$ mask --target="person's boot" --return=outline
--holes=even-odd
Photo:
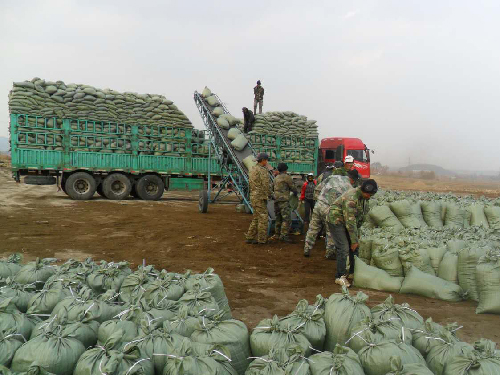
[[[246,238],[245,243],[250,244],[257,244],[257,241],[253,239],[247,239]]]

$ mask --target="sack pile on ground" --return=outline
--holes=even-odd
[[[363,226],[359,252],[360,262],[356,262],[354,282],[356,286],[392,292],[409,293],[450,301],[459,301],[469,298],[479,303],[476,313],[500,313],[500,229],[500,209],[498,201],[485,198],[459,197],[448,194],[401,192],[384,192],[370,203],[372,207],[368,215],[367,223]]]
[[[472,345],[460,341],[456,335],[458,324],[442,326],[429,319],[425,320],[407,304],[397,305],[390,296],[385,302],[370,309],[365,304],[368,298],[365,294],[350,295],[347,289],[326,299],[319,295],[312,305],[301,299],[294,311],[285,317],[264,319],[250,333],[243,322],[233,319],[220,277],[211,268],[201,274],[160,271],[151,266],[141,266],[134,272],[126,262],[110,263],[88,259],[82,262],[71,260],[59,266],[54,259],[41,259],[21,265],[19,255],[0,260],[0,374],[81,375],[124,374],[169,375],[191,374],[200,375],[313,375],[330,374],[377,375],[396,374],[431,375],[474,374],[487,375],[500,373],[500,356],[493,341],[481,340]]]
[[[186,151],[186,128],[192,128],[191,122],[172,102],[161,95],[143,94],[128,92],[122,93],[109,89],[101,90],[88,85],[66,84],[62,81],[52,82],[36,78],[30,81],[14,82],[12,90],[9,95],[9,113],[20,115],[18,121],[21,129],[17,140],[21,148],[41,149],[62,151],[65,143],[63,127],[63,119],[70,119],[70,129],[71,133],[69,143],[72,151],[88,151],[110,153],[132,153],[132,136],[131,125],[138,125],[139,154],[148,155],[182,156]],[[193,154],[208,154],[208,145],[205,141],[204,133],[193,129],[192,142]]]

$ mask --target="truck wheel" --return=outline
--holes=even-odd
[[[122,200],[127,198],[130,194],[132,186],[131,182],[127,176],[119,173],[115,173],[107,176],[104,180],[102,184],[102,189],[104,194],[108,199],[115,200]]]
[[[85,172],[76,172],[68,177],[65,184],[66,193],[74,200],[87,200],[91,199],[96,191],[96,184],[95,180],[92,175]]]
[[[199,192],[199,211],[202,213],[207,213],[208,209],[208,192],[205,190],[203,190]]]
[[[146,200],[158,200],[162,197],[165,185],[161,178],[155,175],[145,175],[139,179],[139,180],[136,184],[136,190],[137,194],[141,199]]]
[[[105,194],[104,196],[103,188],[103,184],[102,183],[97,186],[96,191],[101,197],[106,198]]]

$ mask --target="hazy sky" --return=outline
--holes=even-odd
[[[499,170],[500,110],[500,1],[431,0],[357,1],[152,1],[148,0],[92,1],[50,0],[44,1],[0,0],[0,91],[5,99],[0,106],[0,136],[8,136],[8,113],[7,96],[13,82],[39,77],[49,80],[88,84],[123,91],[163,94],[177,104],[197,128],[204,128],[192,98],[194,90],[201,91],[206,84],[224,100],[233,114],[241,117],[241,106],[252,106],[255,81],[259,78],[266,90],[264,110],[291,110],[317,120],[321,137],[344,136],[361,138],[375,153],[373,160],[394,166],[427,162],[455,169]]]

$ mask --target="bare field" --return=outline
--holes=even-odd
[[[251,215],[235,212],[235,205],[210,205],[208,214],[199,214],[196,200],[198,193],[167,193],[159,203],[130,200],[118,202],[96,198],[90,201],[73,201],[53,186],[40,187],[15,183],[10,177],[10,171],[0,168],[0,257],[20,250],[28,260],[37,257],[56,257],[62,260],[92,257],[97,260],[127,260],[135,267],[143,261],[171,271],[182,272],[187,269],[200,272],[211,266],[221,275],[235,317],[242,320],[252,329],[260,320],[276,314],[281,316],[292,311],[299,300],[305,298],[313,302],[318,293],[326,297],[341,290],[333,281],[335,262],[324,259],[324,243],[320,240],[310,258],[303,258],[303,236],[296,236],[296,244],[288,245],[273,243],[265,246],[245,245],[243,235],[251,220]],[[483,337],[500,342],[500,315],[475,315],[475,302],[450,303],[416,296],[399,294],[394,296],[397,303],[407,302],[422,315],[444,324],[456,321],[465,327],[458,332],[462,339],[470,341]],[[380,303],[390,294],[382,292],[363,290],[370,297],[368,302],[370,306]],[[398,188],[406,183],[379,175],[376,179],[383,187]],[[463,185],[455,191],[480,188]],[[421,181],[410,186],[417,190]],[[352,288],[351,293],[356,293],[358,289]],[[428,186],[421,190],[432,190]]]

